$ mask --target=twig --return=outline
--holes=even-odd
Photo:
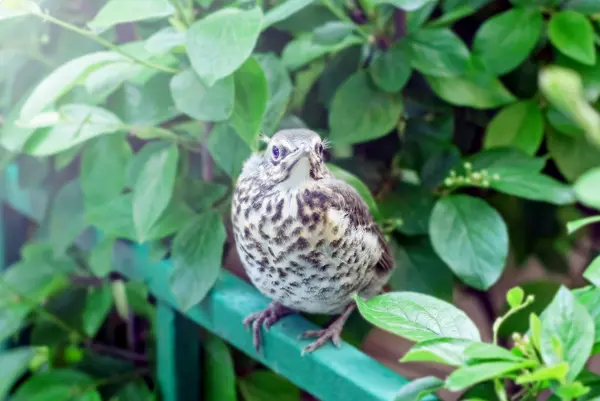
[[[101,344],[93,343],[89,342],[85,345],[90,349],[100,354],[107,354],[119,357],[128,360],[136,362],[145,363],[145,364],[149,363],[148,358],[144,355],[126,350]]]

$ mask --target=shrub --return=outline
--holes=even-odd
[[[367,321],[416,343],[402,361],[430,361],[457,367],[445,381],[426,376],[398,393],[398,400],[411,400],[443,387],[456,392],[470,389],[463,399],[532,399],[545,390],[559,400],[590,400],[600,394],[600,378],[583,366],[600,347],[600,266],[592,224],[600,221],[600,151],[600,61],[597,55],[600,3],[593,0],[468,0],[297,0],[226,3],[216,0],[51,1],[5,0],[0,4],[2,117],[0,144],[2,166],[17,174],[20,188],[37,193],[33,211],[41,222],[22,249],[20,258],[2,276],[0,295],[0,340],[29,327],[31,343],[43,348],[24,347],[0,354],[0,360],[13,365],[6,385],[0,380],[0,398],[29,367],[33,375],[16,388],[15,400],[28,399],[36,388],[52,382],[62,400],[73,389],[60,383],[82,384],[86,399],[98,399],[107,379],[93,380],[81,365],[91,347],[107,349],[91,341],[106,331],[115,311],[131,323],[133,314],[152,329],[153,308],[144,287],[112,274],[111,256],[117,240],[146,244],[155,261],[169,255],[175,266],[169,285],[184,311],[202,301],[214,283],[221,267],[232,188],[246,157],[260,149],[259,134],[270,136],[281,128],[309,127],[331,141],[330,164],[335,174],[356,186],[391,242],[398,266],[390,283],[392,291],[369,300],[355,299]],[[585,256],[591,264],[574,290],[548,280],[522,283],[508,292],[505,311],[491,311],[493,343],[482,342],[479,330],[464,313],[451,304],[453,291],[470,291],[489,304],[487,292],[502,276],[510,256],[517,267],[536,257],[549,272],[573,278],[568,257],[586,237],[595,244]],[[147,366],[130,370],[111,359],[110,372],[120,366],[129,374],[111,395],[150,397],[152,392],[140,378],[148,375]],[[91,226],[104,233],[91,249],[81,250],[74,243],[83,241]],[[242,394],[249,399],[251,386],[241,383]],[[227,348],[215,338],[218,351]]]

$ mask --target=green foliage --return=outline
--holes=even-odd
[[[390,244],[397,266],[389,283],[393,292],[369,299],[355,298],[361,314],[371,323],[416,342],[401,360],[444,363],[457,369],[443,382],[430,376],[415,381],[395,395],[397,400],[418,399],[440,388],[468,390],[464,398],[506,401],[505,379],[519,385],[519,399],[532,399],[546,389],[557,399],[583,401],[600,392],[598,378],[583,368],[590,356],[600,351],[599,258],[593,254],[583,276],[592,285],[570,290],[546,279],[523,283],[506,294],[506,306],[494,318],[492,343],[482,342],[480,331],[464,312],[452,305],[454,293],[468,288],[481,296],[502,278],[507,265],[537,258],[547,271],[567,276],[557,268],[600,218],[589,210],[600,210],[600,86],[597,0],[514,0],[501,4],[488,0],[379,0],[375,1],[289,0],[241,2],[202,0],[104,0],[76,2],[5,0],[0,6],[0,166],[18,181],[3,180],[3,197],[22,190],[35,195],[33,208],[39,221],[21,250],[21,258],[0,275],[0,340],[21,338],[33,346],[0,352],[0,398],[10,391],[15,401],[45,396],[58,400],[150,400],[160,392],[140,379],[149,375],[155,331],[153,310],[144,284],[122,281],[117,272],[134,267],[122,253],[123,240],[142,245],[154,263],[168,257],[174,267],[168,285],[179,308],[187,311],[203,301],[220,275],[225,249],[231,250],[227,227],[232,190],[246,158],[261,148],[259,137],[286,128],[308,127],[329,141],[328,165],[335,176],[350,183],[362,196]],[[206,340],[206,395],[207,399],[300,400],[299,390],[288,381],[267,371],[235,377],[240,358],[215,336]],[[140,319],[149,326],[140,349],[128,342],[138,367],[108,342],[116,321],[137,328]],[[516,332],[507,348],[499,344]]]

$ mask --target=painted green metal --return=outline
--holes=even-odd
[[[118,242],[115,254],[115,269],[133,280],[138,280],[146,283],[151,293],[159,300],[159,331],[167,330],[159,335],[159,364],[159,368],[174,379],[161,378],[161,383],[168,394],[176,394],[183,386],[199,380],[199,376],[185,376],[180,380],[177,376],[186,372],[185,358],[177,359],[178,350],[185,351],[185,347],[168,345],[180,340],[173,311],[178,310],[190,320],[212,332],[253,358],[261,362],[316,397],[324,401],[392,401],[400,388],[407,384],[407,380],[347,343],[342,343],[341,350],[329,344],[308,355],[301,356],[302,349],[308,342],[298,340],[299,333],[319,327],[299,315],[288,316],[273,326],[263,337],[263,350],[260,355],[254,350],[251,333],[242,326],[242,318],[265,307],[270,302],[248,283],[224,270],[207,297],[199,304],[186,311],[180,310],[169,288],[169,278],[172,267],[170,259],[155,264],[149,261],[147,249],[143,246],[133,246],[124,242]],[[19,204],[18,209],[30,218],[35,218],[27,209],[27,205],[32,205],[31,197],[36,195],[18,187],[18,183],[5,186],[12,190],[5,192],[5,200],[12,205]],[[7,182],[17,180],[13,168],[7,172]],[[436,401],[437,397],[429,396],[423,401]],[[168,401],[180,401],[177,397]],[[182,327],[183,330],[197,330]]]
[[[196,401],[200,399],[200,346],[197,325],[163,301],[159,300],[157,304],[157,372],[163,401]]]

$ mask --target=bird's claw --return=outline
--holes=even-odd
[[[301,339],[312,338],[316,337],[317,339],[302,350],[302,356],[306,353],[310,353],[327,343],[330,339],[337,348],[341,348],[341,331],[342,327],[338,325],[334,324],[329,327],[325,329],[319,330],[311,330],[305,332],[298,337]]]
[[[247,328],[251,325],[253,334],[253,344],[257,352],[260,353],[261,337],[260,329],[262,324],[266,331],[269,331],[270,327],[282,317],[292,313],[292,311],[273,301],[267,308],[259,312],[255,312],[247,316],[243,321],[244,326]]]

